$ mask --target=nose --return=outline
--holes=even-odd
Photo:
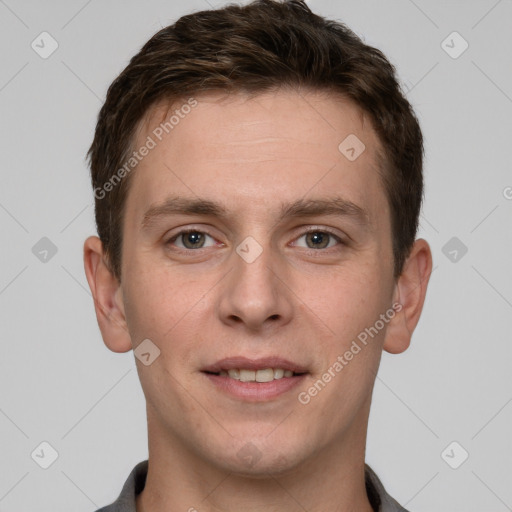
[[[273,327],[286,325],[292,319],[293,305],[293,293],[288,283],[289,279],[283,262],[279,260],[278,255],[273,255],[270,247],[266,246],[258,257],[253,261],[245,259],[236,252],[232,254],[233,265],[231,270],[222,282],[218,307],[218,313],[222,322],[232,327],[238,327],[253,331],[263,331]]]

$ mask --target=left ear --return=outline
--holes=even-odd
[[[404,351],[409,347],[413,331],[416,327],[422,311],[432,267],[432,255],[428,243],[422,239],[417,239],[414,244],[409,256],[405,262],[402,272],[395,285],[394,302],[399,306],[395,308],[396,314],[388,324],[384,341],[383,349],[390,353],[396,354]]]

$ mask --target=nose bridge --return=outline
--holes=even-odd
[[[275,263],[276,255],[272,253],[271,245],[266,242],[262,245],[252,237],[248,237],[237,246],[233,260],[235,278],[243,285],[251,287],[261,287],[261,292],[274,290],[272,286],[275,275],[273,269]]]
[[[273,251],[268,241],[264,241],[260,244],[254,237],[247,237],[236,247],[231,256],[232,269],[224,286],[220,304],[220,314],[224,322],[231,323],[243,323],[252,329],[259,329],[266,323],[273,321],[287,322],[290,318],[292,307],[289,296],[279,277],[280,262],[279,255]]]

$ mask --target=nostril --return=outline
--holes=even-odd
[[[268,318],[272,320],[276,320],[280,317],[279,316],[278,314],[273,314],[275,315],[272,315]]]

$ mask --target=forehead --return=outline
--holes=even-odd
[[[350,195],[349,199],[355,203],[377,202],[377,206],[384,207],[385,199],[379,165],[380,143],[366,114],[352,102],[340,96],[322,91],[279,90],[256,95],[213,93],[196,96],[192,102],[187,98],[172,103],[162,102],[150,109],[140,124],[134,148],[140,148],[150,137],[156,145],[137,166],[129,192],[136,211],[149,203],[164,201],[167,194],[231,201],[241,206],[259,205],[263,208],[271,208],[275,203],[318,194],[324,196],[330,192],[340,195]]]
[[[358,134],[366,140],[369,153],[373,154],[377,149],[381,150],[381,144],[373,129],[369,116],[353,102],[340,94],[322,90],[297,90],[284,87],[273,91],[250,95],[242,92],[233,93],[211,92],[189,98],[181,98],[171,102],[163,100],[150,108],[139,123],[137,139],[137,143],[142,142],[145,135],[154,133],[157,139],[171,134],[175,136],[182,132],[181,142],[185,142],[185,137],[193,144],[199,139],[211,144],[230,142],[236,152],[235,144],[262,134],[279,138],[287,137],[290,143],[293,139],[301,145],[306,141],[322,150],[329,145],[331,150],[337,148],[349,129]],[[323,139],[322,147],[318,146],[319,138]],[[339,156],[337,150],[334,155]]]

